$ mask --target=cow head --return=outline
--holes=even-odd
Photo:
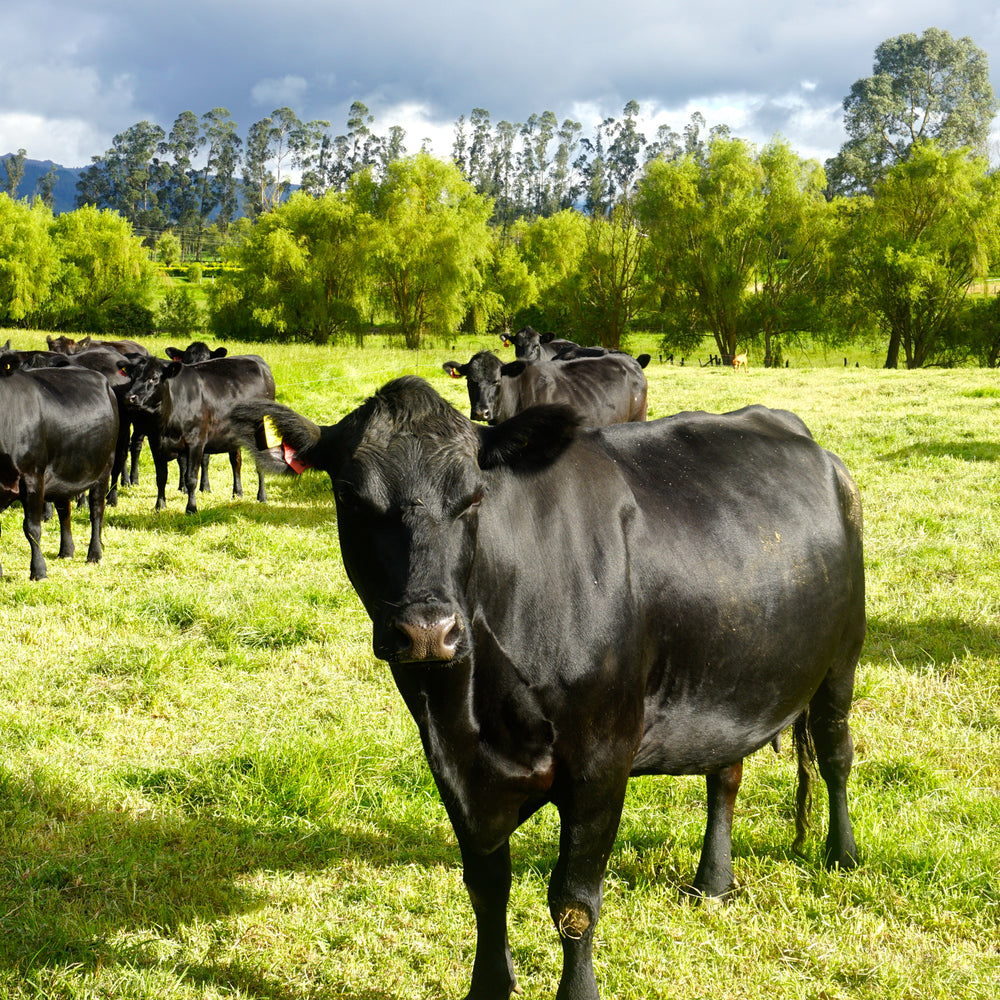
[[[395,665],[460,662],[471,654],[470,619],[463,596],[472,571],[482,510],[501,500],[493,495],[511,474],[523,474],[554,461],[575,434],[576,416],[565,407],[536,407],[496,427],[477,428],[420,379],[409,377],[395,380],[333,427],[319,427],[279,404],[264,402],[238,405],[230,415],[245,440],[256,443],[260,460],[280,468],[290,449],[299,460],[329,474],[335,495],[342,557],[350,579],[373,622],[374,655]],[[266,421],[270,440],[262,443]],[[282,449],[271,443],[280,438]]]
[[[527,326],[512,335],[506,337],[505,342],[514,345],[516,359],[527,361],[538,361],[541,357],[541,343],[552,339],[552,335],[544,337],[531,327]]]
[[[189,365],[203,362],[209,360],[226,357],[229,351],[224,347],[220,347],[213,350],[205,342],[193,342],[183,350],[168,346],[165,351],[168,358]]]
[[[130,407],[150,413],[158,413],[162,397],[162,385],[167,369],[175,367],[178,371],[182,366],[177,362],[167,362],[156,358],[131,355],[119,364],[119,373],[129,378],[130,382],[123,395],[125,403]]]
[[[499,420],[502,379],[517,377],[526,369],[526,362],[519,360],[505,364],[490,351],[480,351],[465,366],[453,361],[445,362],[442,367],[450,375],[455,378],[465,377],[470,401],[470,419],[496,424]]]

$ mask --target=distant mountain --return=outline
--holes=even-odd
[[[54,197],[54,212],[58,214],[76,209],[76,185],[81,173],[86,167],[67,168],[48,160],[44,161],[25,159],[24,174],[15,194],[17,198],[30,198],[36,193],[39,180],[54,166],[56,173],[56,180],[53,191]],[[6,182],[6,174],[0,168],[0,183]],[[0,162],[13,154],[0,154]]]

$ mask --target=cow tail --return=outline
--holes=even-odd
[[[809,727],[809,711],[808,706],[793,724],[793,738],[795,743],[798,766],[798,780],[796,796],[796,835],[793,844],[793,851],[800,856],[804,854],[804,843],[811,827],[812,793],[812,783],[815,770],[816,753]]]

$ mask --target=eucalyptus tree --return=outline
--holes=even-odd
[[[144,120],[131,126],[113,138],[111,147],[101,156],[92,157],[92,163],[82,174],[77,184],[77,205],[114,209],[132,224],[157,229],[163,228],[166,218],[163,206],[164,196],[171,172],[170,165],[156,156],[166,135],[162,127]]]
[[[23,147],[15,153],[3,158],[2,162],[6,178],[4,185],[4,191],[13,198],[17,198],[17,190],[23,179],[26,159],[26,151]]]
[[[198,116],[189,110],[179,114],[166,138],[159,146],[160,153],[169,153],[173,159],[169,187],[164,200],[169,223],[183,228],[194,227],[200,215],[200,201],[194,159],[206,142]]]
[[[919,37],[910,32],[884,40],[876,49],[872,75],[856,81],[844,101],[844,125],[849,137],[837,155],[826,164],[833,193],[872,193],[878,180],[893,166],[906,159],[915,144],[933,140],[944,150],[968,147],[975,155],[986,155],[991,124],[999,106],[990,81],[987,55],[969,37],[953,38],[949,32],[931,26]]]
[[[200,212],[203,220],[208,219],[214,211],[216,223],[224,234],[239,211],[239,200],[237,176],[243,142],[238,133],[237,126],[226,107],[217,107],[203,114],[201,124],[206,147],[205,163],[199,178]]]

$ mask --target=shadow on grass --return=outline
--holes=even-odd
[[[163,953],[163,938],[183,937],[183,927],[255,912],[269,904],[269,895],[239,885],[241,877],[262,871],[319,871],[359,859],[377,866],[458,865],[455,845],[433,841],[427,829],[397,824],[388,816],[383,830],[356,835],[348,827],[314,820],[305,825],[244,823],[221,817],[211,808],[170,819],[165,808],[156,819],[147,819],[73,800],[72,792],[52,781],[24,781],[0,765],[0,967],[24,979],[44,981],[49,974],[85,978],[113,968],[165,970],[196,984],[211,984],[270,1000],[294,1000],[315,994],[315,984],[292,987],[253,965],[227,957],[193,966],[178,963],[173,944]],[[378,991],[352,992],[349,982],[333,991],[356,1000],[392,1000],[397,994]],[[117,943],[113,940],[123,932],[136,936],[137,942]]]
[[[954,661],[963,659],[969,654],[979,657],[995,657],[1000,655],[1000,630],[984,624],[970,623],[958,617],[928,617],[909,622],[882,619],[871,615],[868,620],[868,631],[861,659],[884,661],[897,664],[909,670],[920,671],[926,670],[929,664],[947,670]]]
[[[937,441],[921,442],[896,451],[878,456],[879,460],[887,462],[896,461],[904,461],[911,458],[953,458],[970,462],[995,461],[1000,460],[1000,443],[993,441],[968,440],[951,442]]]

